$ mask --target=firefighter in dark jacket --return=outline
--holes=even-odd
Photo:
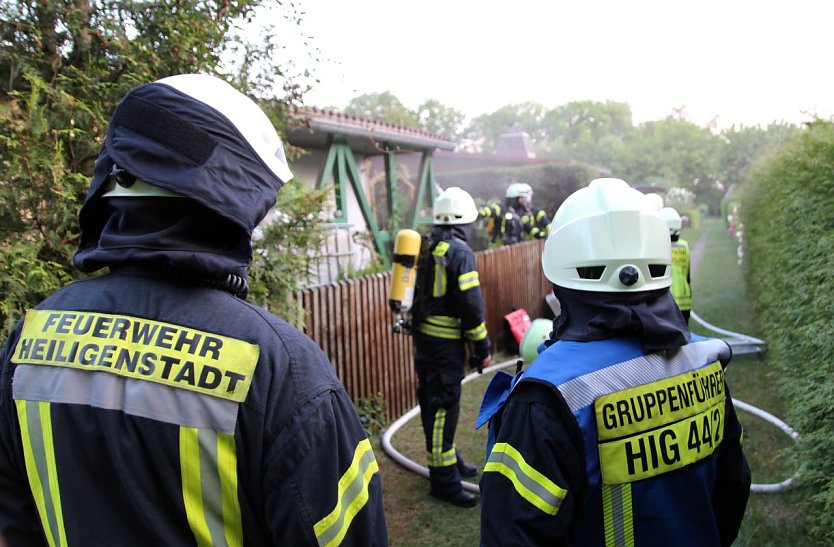
[[[86,273],[108,268],[108,274],[71,284],[47,298],[18,323],[0,353],[0,531],[9,545],[229,546],[300,545],[386,545],[387,538],[377,461],[355,410],[323,352],[298,330],[263,309],[245,302],[252,231],[275,202],[278,189],[291,178],[280,139],[265,114],[255,103],[215,76],[191,74],[170,77],[132,89],[116,108],[80,215],[81,237],[74,264]]]
[[[541,239],[546,237],[550,219],[545,211],[533,206],[532,201],[533,191],[530,184],[513,182],[506,189],[503,207],[496,202],[483,207],[478,211],[481,217],[488,219],[488,227],[492,242],[500,240],[505,245],[509,245],[529,239]]]
[[[543,270],[562,306],[562,314],[554,320],[553,331],[530,366],[513,377],[505,373],[495,377],[486,392],[477,426],[489,421],[489,453],[480,484],[482,499],[482,538],[484,545],[601,545],[730,545],[737,535],[748,499],[751,477],[742,449],[742,431],[723,375],[732,353],[724,341],[691,335],[669,291],[671,254],[668,230],[657,209],[641,194],[619,179],[599,179],[568,197],[556,214],[542,256]]]
[[[509,205],[520,217],[523,229],[527,239],[542,239],[546,237],[551,220],[546,211],[534,206],[532,201],[533,197],[533,189],[529,184],[523,183],[514,183],[509,186],[506,193],[507,198],[510,200]]]
[[[482,368],[491,361],[490,343],[485,322],[485,310],[474,253],[466,244],[472,225],[478,217],[476,205],[468,193],[457,187],[450,187],[437,197],[433,210],[434,224],[429,238],[431,261],[421,267],[428,275],[419,277],[412,318],[414,326],[413,339],[415,351],[414,361],[418,380],[418,398],[425,437],[431,488],[431,495],[459,506],[472,507],[476,505],[476,497],[462,488],[461,477],[475,477],[478,469],[466,463],[456,449],[454,439],[460,408],[461,382],[465,375],[468,343],[473,362]]]

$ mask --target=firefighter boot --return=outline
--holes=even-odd
[[[477,501],[476,496],[462,489],[452,494],[445,494],[437,493],[433,491],[431,495],[437,498],[461,507],[470,508],[477,506]]]
[[[457,455],[457,466],[460,476],[466,478],[473,478],[477,476],[478,470],[476,466],[466,463],[463,458],[463,457],[458,450]]]
[[[440,467],[429,467],[431,488],[430,495],[458,506],[470,508],[476,506],[477,502],[477,498],[472,494],[463,490],[458,471],[455,465]]]

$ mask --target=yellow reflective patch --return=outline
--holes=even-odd
[[[469,340],[475,341],[479,341],[485,339],[487,335],[487,331],[486,326],[483,321],[481,324],[465,332],[466,336]]]
[[[520,452],[509,444],[499,442],[494,445],[485,465],[483,473],[496,472],[510,480],[519,495],[537,508],[549,515],[555,515],[567,494],[567,490],[559,486],[530,465],[526,461]]]
[[[422,322],[417,328],[418,331],[433,337],[456,340],[461,338],[460,331],[459,329],[453,329],[432,325],[426,322]]]
[[[678,469],[707,457],[715,451],[723,438],[725,398],[723,371],[720,363],[716,362],[698,370],[600,397],[595,403],[598,435],[598,446],[603,484],[619,484],[643,479]]]
[[[181,476],[183,500],[188,521],[195,538],[198,547],[211,547],[212,543],[211,533],[206,516],[203,500],[203,492],[201,474],[201,462],[198,429],[189,427],[180,427],[179,443],[180,447],[180,454]]]
[[[57,470],[52,429],[50,402],[16,400],[26,471],[30,487],[47,541],[51,547],[66,546],[67,542]]]
[[[444,256],[449,248],[449,243],[445,241],[438,242],[433,251],[432,254],[436,256]]]
[[[459,327],[461,321],[460,318],[448,316],[429,315],[426,319],[426,322],[439,326],[446,326],[455,328]]]
[[[612,485],[602,484],[603,520],[606,546],[616,546],[631,547],[635,546],[633,528],[633,508],[631,488],[631,484]]]
[[[358,444],[350,467],[339,480],[337,490],[337,500],[334,509],[326,516],[314,525],[313,530],[320,546],[330,547],[340,545],[349,530],[351,523],[366,504],[370,498],[370,483],[372,478],[379,470],[378,464],[373,453],[372,447],[368,439],[364,439]]]
[[[477,271],[473,271],[460,275],[458,278],[458,283],[460,291],[465,291],[480,285],[479,280],[479,275]]]
[[[259,355],[259,347],[243,341],[173,324],[128,316],[68,311],[30,310],[26,315],[25,322],[12,361],[17,364],[46,365],[67,367],[88,371],[103,371],[129,378],[149,381],[202,393],[239,402],[245,400]]]

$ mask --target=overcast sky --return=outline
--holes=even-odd
[[[719,125],[765,125],[772,121],[802,122],[810,119],[810,111],[828,119],[834,112],[834,3],[827,0],[742,1],[738,0],[571,0],[479,0],[297,0],[304,14],[301,28],[326,61],[313,69],[320,82],[306,100],[308,105],[345,107],[351,98],[364,93],[390,91],[410,109],[433,97],[471,117],[497,110],[504,105],[534,100],[550,109],[573,100],[622,101],[631,105],[635,123],[662,118],[684,106],[691,120],[702,125],[717,116]]]

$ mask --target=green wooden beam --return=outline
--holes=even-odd
[[[324,165],[317,183],[317,188],[321,189],[327,186],[328,181],[333,180],[334,204],[335,206],[334,215],[330,222],[337,223],[347,223],[346,204],[346,170],[343,151],[347,146],[343,138],[335,137],[330,143]]]
[[[416,229],[418,225],[429,224],[433,223],[431,215],[419,215],[420,209],[425,197],[428,197],[428,209],[433,209],[434,199],[434,195],[436,184],[433,163],[433,151],[429,150],[425,150],[421,159],[417,196],[414,205],[411,217],[411,224],[410,228]]]
[[[418,226],[432,223],[432,215],[421,215],[419,212],[425,200],[428,210],[433,209],[436,183],[432,150],[425,150],[421,159],[417,194],[409,220],[401,219],[396,197],[398,184],[396,162],[396,153],[390,150],[384,154],[386,186],[386,203],[391,231],[379,228],[365,192],[353,153],[343,136],[334,135],[330,143],[322,170],[317,183],[317,188],[325,188],[332,179],[335,207],[334,216],[330,221],[336,223],[348,223],[347,206],[347,188],[349,184],[353,190],[359,204],[363,217],[374,242],[375,249],[387,266],[391,264],[393,234],[407,224],[414,230]]]
[[[385,172],[386,180],[387,204],[390,222],[390,228],[395,234],[399,229],[400,225],[402,221],[399,217],[398,205],[396,195],[398,185],[396,169],[396,156],[394,152],[389,150],[384,156]]]
[[[369,202],[365,194],[359,172],[356,166],[355,160],[352,152],[348,146],[344,145],[340,154],[343,159],[347,169],[347,173],[364,218],[374,240],[376,250],[385,263],[386,267],[390,267],[391,263],[391,258],[386,247],[386,241],[390,241],[390,234],[382,234],[378,227]]]

